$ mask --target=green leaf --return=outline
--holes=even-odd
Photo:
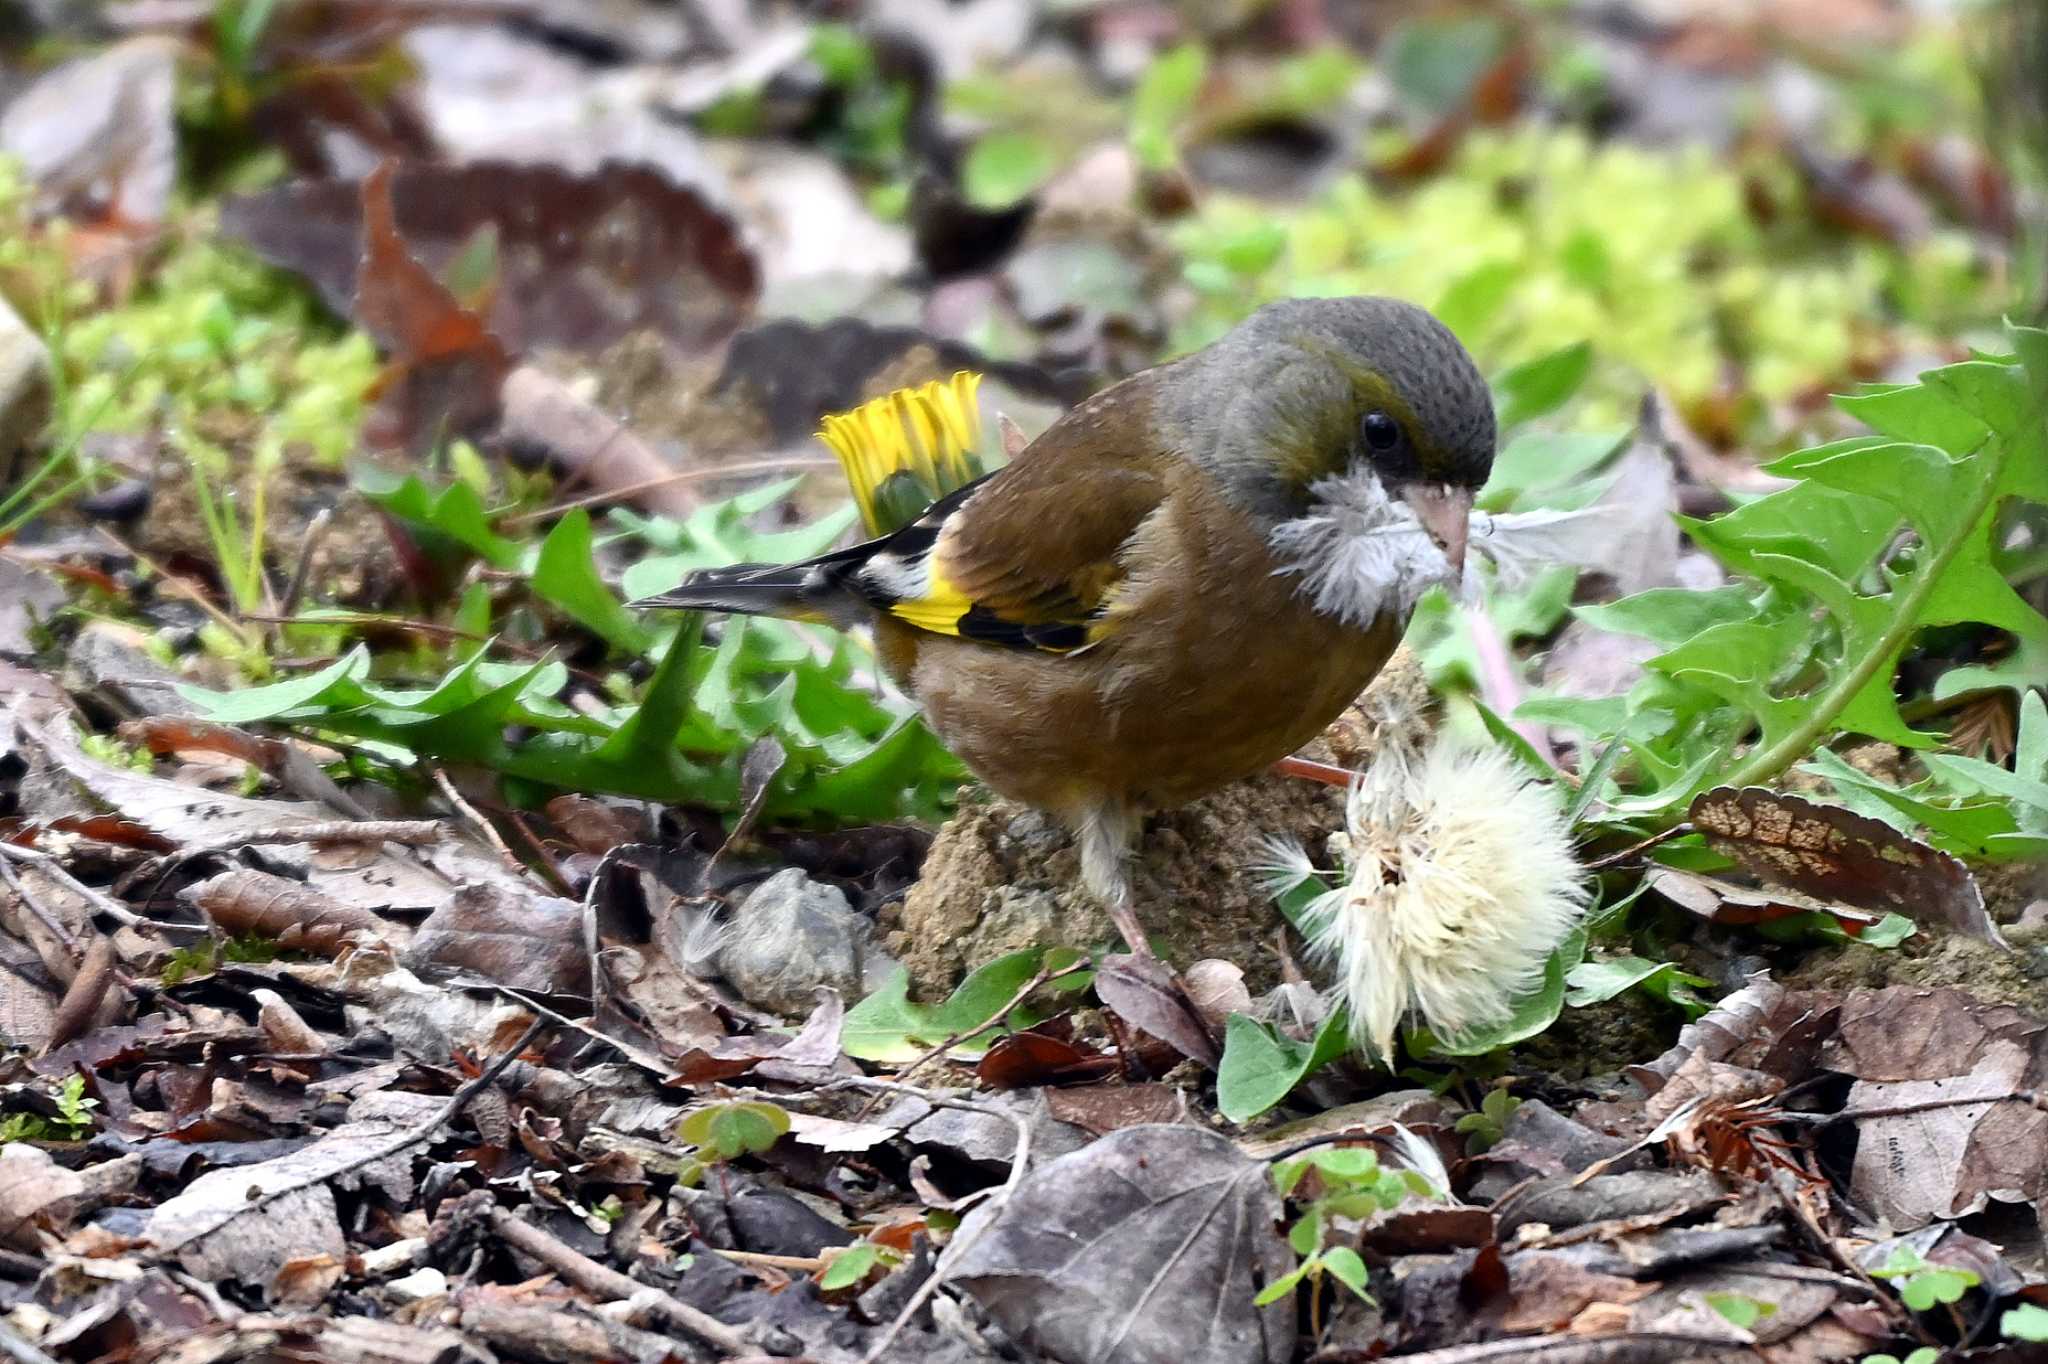
[[[476,490],[458,480],[435,494],[414,474],[393,482],[389,474],[370,465],[355,470],[354,480],[367,499],[416,530],[430,532],[470,551],[500,569],[513,569],[520,559],[520,545],[495,533]]]
[[[790,1130],[789,1114],[775,1104],[757,1101],[737,1101],[712,1105],[687,1114],[677,1126],[676,1137],[722,1160],[731,1160],[743,1155],[765,1152]]]
[[[862,1282],[881,1261],[881,1248],[869,1241],[861,1240],[840,1250],[834,1255],[818,1282],[821,1290],[830,1291],[851,1287]]]
[[[1477,498],[1477,506],[1484,511],[1504,511],[1522,504],[1535,493],[1563,486],[1585,476],[1620,450],[1629,438],[1626,432],[1568,433],[1525,431],[1514,435],[1499,451],[1486,485]]]
[[[651,642],[647,628],[621,603],[597,574],[589,514],[579,507],[561,518],[541,546],[531,579],[534,593],[625,653],[645,653]]]
[[[2030,1342],[2048,1342],[2048,1309],[2031,1303],[2022,1303],[2003,1313],[2000,1319],[2000,1330],[2003,1338]]]
[[[1631,989],[1638,989],[1684,1007],[1704,1012],[1707,1006],[1685,987],[1711,987],[1710,980],[1680,971],[1673,962],[1654,962],[1633,955],[1604,960],[1583,962],[1567,975],[1566,1003],[1575,1008],[1613,999]]]
[[[1760,1320],[1776,1312],[1777,1304],[1732,1292],[1708,1292],[1702,1296],[1707,1306],[1739,1329],[1748,1331]]]
[[[1281,1102],[1303,1080],[1347,1050],[1348,1017],[1339,1009],[1324,1019],[1311,1043],[1299,1042],[1258,1021],[1241,1014],[1232,1014],[1227,1021],[1225,1042],[1217,1077],[1218,1108],[1229,1121],[1243,1123]]]
[[[1192,111],[1207,74],[1207,52],[1198,42],[1185,42],[1155,58],[1137,82],[1131,99],[1130,138],[1133,150],[1145,168],[1164,171],[1176,164],[1178,157],[1174,136],[1178,127]]]
[[[1321,1258],[1324,1269],[1362,1299],[1370,1302],[1371,1298],[1367,1291],[1368,1272],[1363,1260],[1355,1250],[1345,1246],[1335,1246],[1324,1252]]]
[[[1012,207],[1034,193],[1050,175],[1056,163],[1053,149],[1041,138],[1022,132],[993,132],[977,140],[966,157],[961,173],[962,191],[968,202],[978,207],[994,210]]]
[[[1270,1305],[1291,1295],[1309,1270],[1312,1262],[1305,1262],[1261,1290],[1254,1300],[1254,1304],[1261,1307]]]
[[[1503,431],[1550,413],[1563,406],[1581,388],[1591,369],[1593,351],[1590,342],[1581,341],[1504,371],[1494,381],[1498,411],[1498,425]]]
[[[1079,960],[1080,954],[1069,948],[1019,950],[993,960],[967,976],[942,1005],[922,1005],[908,999],[909,971],[899,968],[875,991],[847,1012],[840,1041],[847,1056],[885,1063],[913,1060],[948,1037],[982,1028],[1041,970],[1059,971]],[[1048,987],[1056,990],[1085,988],[1087,976],[1081,973]],[[985,1051],[994,1041],[985,1036],[961,1044],[961,1051]]]
[[[341,658],[318,671],[267,685],[220,692],[180,683],[176,689],[183,698],[200,708],[206,719],[224,724],[239,725],[268,720],[311,706],[336,692],[347,696],[346,704],[361,704],[365,698],[360,688],[350,685],[369,673],[368,649],[360,645]]]

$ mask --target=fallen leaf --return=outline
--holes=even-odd
[[[1849,1189],[1859,1205],[1901,1230],[1968,1215],[1989,1202],[2034,1202],[2048,1196],[2048,1113],[2012,1099],[2017,1090],[2039,1088],[2048,1077],[2048,1027],[2009,1006],[1984,1003],[1958,990],[1900,987],[1853,991],[1843,1000],[1839,1032],[1824,1054],[1825,1065],[1856,1078],[1843,1108],[1850,1113],[1951,1100],[1979,1099],[1898,1114],[1857,1118],[1858,1140]]]
[[[1165,1084],[1132,1085],[1104,1085],[1051,1089],[1046,1094],[1049,1111],[1056,1119],[1081,1127],[1099,1137],[1127,1127],[1180,1123],[1187,1120],[1187,1106],[1182,1093]]]
[[[1104,957],[1097,965],[1093,986],[1100,1000],[1129,1024],[1172,1045],[1184,1055],[1214,1070],[1222,1056],[1214,1037],[1172,971],[1157,958],[1120,954]]]
[[[1744,869],[1768,882],[1870,911],[1897,912],[1919,923],[1940,923],[2003,948],[2007,945],[1987,915],[1981,893],[1963,862],[1854,811],[1761,788],[1720,788],[1701,793],[1692,803],[1688,817],[1716,851],[1737,861]]]
[[[459,887],[418,926],[403,960],[414,971],[458,969],[499,984],[543,994],[587,995],[590,988],[589,956],[583,938],[583,908],[580,903],[505,886],[474,883]]]
[[[413,1194],[411,1151],[375,1158],[388,1142],[441,1107],[441,1099],[426,1095],[386,1091],[365,1096],[350,1107],[348,1120],[301,1149],[255,1165],[210,1171],[153,1210],[145,1234],[163,1252],[173,1254],[187,1271],[209,1281],[233,1279],[268,1286],[292,1262],[308,1255],[348,1255],[336,1209],[334,1188],[375,1187],[401,1207]],[[289,1188],[259,1206],[252,1206],[260,1194]]]
[[[77,1173],[55,1163],[46,1151],[25,1143],[12,1143],[0,1148],[0,1244],[31,1252],[42,1251],[46,1233],[60,1233],[67,1229],[71,1202],[84,1193],[84,1182]]]
[[[392,163],[384,162],[360,183],[361,247],[353,276],[353,305],[347,310],[391,358],[379,385],[379,405],[366,427],[365,438],[373,447],[408,449],[418,454],[452,437],[478,434],[497,418],[500,386],[512,364],[504,343],[417,258],[398,229],[392,201]],[[355,186],[334,187],[354,198]]]
[[[1295,1336],[1293,1303],[1255,1308],[1257,1288],[1291,1269],[1291,1257],[1276,1230],[1281,1210],[1268,1168],[1216,1134],[1190,1126],[1138,1126],[1124,1129],[1034,1171],[998,1213],[979,1208],[961,1228],[939,1269],[946,1281],[969,1292],[1014,1336],[1069,1364],[1275,1364],[1290,1358]]]
[[[222,932],[230,936],[255,935],[276,940],[280,947],[334,957],[347,948],[384,944],[386,925],[369,912],[341,903],[300,882],[251,869],[239,869],[223,873],[180,891],[180,897],[199,907]]]
[[[434,281],[483,231],[496,234],[497,283],[483,324],[514,355],[543,346],[594,352],[635,331],[654,330],[688,353],[722,343],[750,315],[759,292],[758,268],[734,223],[697,192],[646,166],[616,163],[588,176],[544,166],[479,162],[466,165],[408,164],[389,173],[389,219],[370,218],[370,251],[384,226],[404,247],[427,280]],[[223,207],[222,230],[247,241],[266,260],[305,275],[330,306],[378,333],[354,298],[366,210],[381,215],[367,180],[361,201],[347,183],[309,180],[231,200]]]

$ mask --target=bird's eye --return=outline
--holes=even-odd
[[[1402,429],[1396,420],[1383,411],[1373,410],[1365,415],[1361,423],[1361,431],[1364,442],[1368,449],[1381,453],[1393,450],[1402,440]]]

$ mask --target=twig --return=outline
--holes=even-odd
[[[864,1077],[845,1077],[817,1088],[815,1095],[845,1089],[860,1089],[915,1098],[937,1107],[949,1107],[986,1116],[993,1114],[1010,1122],[1018,1133],[1009,1175],[1002,1186],[984,1205],[986,1216],[973,1235],[958,1234],[952,1244],[952,1253],[963,1253],[985,1229],[995,1223],[1023,1180],[1029,1165],[1030,1131],[1028,1123],[1016,1113],[1003,1112],[907,1084]],[[918,1311],[922,1309],[941,1285],[941,1277],[935,1270],[917,1289],[864,1357],[863,1364],[877,1364]]]
[[[501,859],[514,874],[523,877],[527,874],[528,869],[512,852],[494,825],[460,794],[443,769],[436,767],[430,769],[431,778],[444,795],[465,818],[472,823],[499,855]]]
[[[1586,871],[1597,871],[1629,859],[1693,830],[1689,823],[1680,823],[1596,860],[1583,864]]]
[[[1768,1167],[1763,1181],[1776,1196],[1802,1232],[1817,1251],[1854,1279],[1891,1315],[1901,1320],[1906,1330],[1925,1345],[1939,1348],[1939,1343],[1919,1321],[1916,1315],[1906,1310],[1897,1298],[1885,1291],[1863,1267],[1843,1251],[1816,1221],[1810,1211],[1786,1186],[1787,1175],[1775,1167]]]
[[[499,524],[510,527],[558,516],[573,510],[626,499],[661,487],[700,481],[714,481],[727,477],[782,470],[831,470],[839,467],[835,459],[807,456],[790,456],[739,462],[683,470],[554,504],[548,507],[503,518]]]
[[[145,932],[176,932],[204,936],[211,933],[211,927],[157,921],[137,914],[118,901],[80,881],[63,868],[59,859],[50,854],[0,840],[0,858],[30,864],[91,903],[96,911],[115,921]]]
[[[82,949],[77,939],[65,925],[22,883],[9,861],[0,858],[0,879],[4,879],[19,900],[61,944],[75,963],[82,958]]]
[[[313,558],[331,526],[333,518],[332,508],[322,507],[308,522],[295,566],[284,596],[278,607],[280,616],[287,618],[295,614],[309,579]]]
[[[59,1364],[54,1358],[20,1336],[5,1321],[0,1321],[0,1355],[17,1364]]]
[[[963,1043],[1003,1025],[1012,1011],[1024,1003],[1033,992],[1050,983],[1092,968],[1091,959],[1085,957],[1061,969],[1044,968],[1023,984],[1014,995],[985,1022],[974,1028],[956,1031],[914,1060],[897,1073],[896,1082],[906,1084],[909,1076],[940,1055]]]
[[[758,1353],[746,1332],[681,1301],[658,1288],[633,1279],[586,1256],[540,1228],[493,1204],[485,1215],[490,1229],[507,1244],[541,1262],[578,1288],[612,1301],[629,1299],[645,1303],[666,1326],[683,1330],[732,1356]]]
[[[1362,774],[1348,768],[1295,755],[1280,759],[1272,765],[1272,771],[1278,776],[1312,781],[1335,787],[1346,788],[1361,779]]]
[[[198,585],[188,578],[171,572],[146,554],[129,544],[104,526],[98,526],[99,534],[122,552],[159,577],[166,586],[197,605],[226,629],[244,647],[251,647],[256,643],[241,623],[215,605]]]
[[[474,1078],[464,1083],[435,1113],[375,1147],[369,1153],[335,1168],[267,1190],[226,1210],[222,1215],[155,1252],[158,1257],[172,1257],[243,1216],[287,1196],[319,1186],[330,1180],[396,1156],[427,1140],[454,1119],[483,1090],[489,1087],[549,1024],[547,1019],[536,1018],[519,1039]]]
[[[1399,1150],[1398,1144],[1394,1140],[1367,1131],[1346,1131],[1319,1135],[1294,1144],[1264,1158],[1267,1164],[1272,1165],[1299,1155],[1312,1149],[1355,1142],[1370,1142],[1391,1150]]]
[[[152,902],[171,872],[200,858],[252,846],[278,844],[349,843],[396,843],[413,848],[443,840],[447,832],[438,821],[362,820],[330,820],[269,827],[196,841],[140,865],[116,881],[116,890],[124,892],[146,880],[152,881],[147,899]]]
[[[804,1273],[816,1273],[829,1265],[830,1259],[822,1256],[806,1257],[714,1248],[711,1253],[737,1264]]]
[[[608,1035],[589,1023],[560,1013],[513,988],[491,983],[487,985],[491,993],[516,1004],[559,1026],[578,1033],[612,1049],[629,1062],[647,1072],[658,1080],[667,1080],[674,1072],[674,1068],[653,1055]]]
[[[1946,1108],[2006,1102],[2023,1103],[2043,1112],[2048,1112],[2048,1094],[2032,1089],[2015,1089],[2007,1093],[1973,1097],[1957,1096],[1857,1109],[1845,1109],[1832,1114],[1815,1114],[1789,1113],[1782,1115],[1783,1120],[1824,1126],[1847,1120],[1899,1116]]]

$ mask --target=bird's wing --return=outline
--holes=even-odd
[[[879,544],[853,578],[855,589],[879,610],[920,629],[1011,647],[1065,654],[1098,641],[1106,627],[1104,610],[1127,569],[1123,550],[1139,528],[1164,502],[1167,489],[1159,455],[1145,436],[1144,395],[1127,382],[1072,411],[1006,468],[940,501],[916,521]]]

